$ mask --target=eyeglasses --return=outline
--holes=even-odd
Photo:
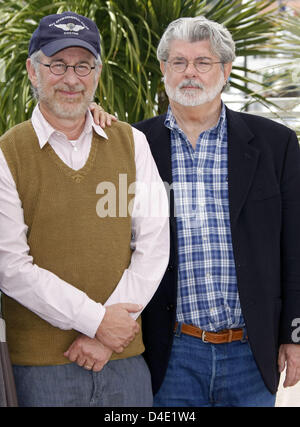
[[[41,62],[37,61],[44,66],[49,68],[51,73],[55,75],[61,75],[65,74],[68,68],[73,68],[75,73],[79,76],[82,77],[89,75],[94,68],[95,70],[95,66],[92,67],[90,64],[86,63],[79,63],[75,65],[66,65],[65,63],[61,62],[53,62],[49,64],[45,64]]]
[[[196,58],[195,60],[191,61],[189,61],[185,58],[175,58],[167,62],[170,64],[172,70],[179,73],[183,73],[187,68],[190,63],[192,63],[197,71],[201,73],[205,73],[211,70],[214,64],[224,64],[224,62],[218,61],[215,62],[207,60],[204,60],[200,58]]]

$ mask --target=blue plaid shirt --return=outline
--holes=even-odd
[[[168,109],[165,126],[171,130],[171,144],[173,185],[175,200],[175,212],[177,224],[179,265],[178,270],[178,284],[177,321],[195,325],[207,331],[217,331],[227,328],[236,328],[244,326],[244,321],[241,310],[237,287],[237,280],[232,246],[229,213],[227,151],[227,125],[225,105],[223,104],[221,114],[217,125],[199,135],[195,151],[183,132],[178,126],[170,108]]]

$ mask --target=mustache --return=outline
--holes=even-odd
[[[54,86],[55,91],[56,90],[58,90],[70,92],[77,92],[82,91],[86,88],[83,85],[79,84],[74,85],[74,86],[64,83],[60,83]]]
[[[190,87],[204,89],[204,86],[200,83],[197,81],[193,79],[185,79],[178,85],[179,89],[184,88],[182,87],[188,86]]]

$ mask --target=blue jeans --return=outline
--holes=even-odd
[[[65,407],[89,407],[129,407],[152,406],[153,401],[150,374],[149,370],[142,356],[138,356],[120,360],[111,361],[105,365],[102,371],[96,373],[84,369],[73,363],[55,366],[13,366],[19,406],[34,407]]]
[[[167,371],[162,385],[154,399],[154,406],[161,407],[167,406],[192,407],[257,407],[273,407],[275,403],[275,396],[265,386],[252,354],[248,341],[238,341],[222,344],[214,344],[206,343],[199,339],[181,333],[180,324],[174,337],[174,341]]]

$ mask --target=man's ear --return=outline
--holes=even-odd
[[[160,61],[160,69],[163,75],[165,74],[166,69],[166,65],[164,61]]]
[[[28,58],[26,62],[26,67],[28,74],[28,76],[31,82],[33,87],[36,87],[38,82],[37,79],[37,75],[34,67],[30,58]]]
[[[98,84],[99,82],[102,71],[102,63],[99,67],[98,73],[97,71],[98,76],[96,76]]]
[[[232,68],[232,63],[225,63],[224,66],[224,74],[225,82],[227,82],[229,78]]]

